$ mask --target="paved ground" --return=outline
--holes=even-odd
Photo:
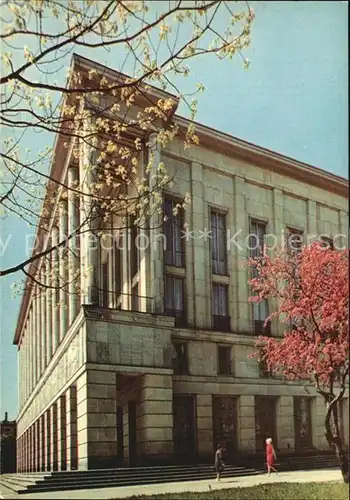
[[[106,499],[125,498],[135,495],[152,495],[168,493],[198,492],[218,489],[253,486],[258,484],[276,482],[313,482],[334,481],[341,480],[341,475],[339,469],[323,469],[325,470],[307,471],[284,472],[277,475],[273,474],[269,477],[265,474],[252,476],[229,478],[222,479],[218,484],[214,479],[212,481],[206,480],[192,482],[168,483],[146,486],[146,485],[83,490],[64,491],[48,493],[37,493],[20,495],[16,495],[8,491],[2,490],[0,485],[0,498],[15,498],[23,500],[36,499]]]

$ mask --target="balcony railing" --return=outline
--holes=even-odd
[[[182,310],[168,309],[166,308],[163,313],[167,316],[173,317],[175,318],[175,322],[174,326],[179,328],[188,326],[186,313]]]
[[[153,312],[153,297],[122,293],[117,295],[111,291],[99,290],[100,294],[99,307],[117,310],[130,311],[136,312],[151,313]]]
[[[230,316],[225,316],[213,315],[212,318],[212,325],[214,330],[219,331],[226,332],[230,332],[231,330],[231,320]]]
[[[270,322],[264,327],[265,320],[254,320],[254,330],[255,334],[259,335],[263,335],[270,336],[271,334],[271,324]]]

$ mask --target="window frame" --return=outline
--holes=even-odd
[[[182,341],[173,341],[173,346],[176,353],[176,355],[173,359],[173,363],[172,364],[174,372],[174,375],[189,375],[189,370],[188,347],[188,342]],[[184,354],[180,356],[178,355],[178,351],[176,346],[183,346],[184,348]],[[183,360],[183,363],[180,361]]]
[[[210,208],[210,230],[211,236],[210,241],[211,263],[212,274],[222,276],[228,276],[228,268],[227,235],[227,222],[226,224],[227,213],[221,211],[214,208]],[[221,242],[220,231],[223,235],[224,242]],[[220,229],[220,219],[223,223]],[[213,226],[213,218],[214,218],[216,222]],[[220,264],[222,265],[222,269],[220,269]],[[213,237],[215,232],[215,238]],[[222,259],[219,257],[223,257]]]
[[[218,344],[217,347],[217,373],[218,375],[227,376],[232,376],[233,374],[233,346],[228,344],[224,345],[222,344]],[[220,351],[224,351],[222,350],[226,350],[229,352],[229,356],[225,359],[226,366],[224,370],[221,369],[222,367],[220,363]]]
[[[175,316],[175,326],[186,326],[187,324],[186,296],[185,277],[180,276],[169,273],[165,273],[164,280],[164,312],[166,316]],[[175,280],[181,281],[181,291],[182,309],[176,309]],[[167,306],[167,294],[171,289],[172,295],[171,299],[173,307],[169,308]],[[166,280],[172,280],[172,284],[170,287]]]
[[[185,211],[181,206],[178,210],[178,212],[175,216],[173,212],[177,204],[182,204],[184,201],[168,195],[165,195],[163,199],[163,215],[168,219],[163,221],[163,233],[166,239],[166,248],[164,248],[164,262],[165,266],[180,268],[185,268],[186,264],[185,253],[185,242],[182,233],[185,222]],[[169,248],[168,241],[168,230],[170,234],[171,244],[171,248]],[[167,212],[167,205],[169,203],[171,209],[169,215]],[[176,249],[180,246],[180,250]]]

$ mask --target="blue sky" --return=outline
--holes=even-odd
[[[209,126],[345,177],[348,170],[348,55],[347,37],[348,3],[335,1],[327,2],[261,1],[251,3],[256,13],[252,36],[252,45],[245,53],[251,61],[250,70],[244,71],[241,60],[225,61],[199,59],[195,64],[191,64],[192,74],[188,83],[203,82],[207,90],[199,98],[197,120]],[[10,418],[15,418],[18,409],[17,394],[17,368],[16,349],[12,343],[20,301],[20,297],[12,298],[11,283],[22,276],[16,275],[1,280],[1,381],[0,402],[1,414],[8,410]],[[28,228],[18,219],[10,217],[2,223],[1,231],[4,241],[10,233],[11,239],[1,263],[2,268],[18,263],[24,256],[23,233]],[[112,53],[81,53],[113,68],[116,54]],[[42,140],[29,134],[26,140],[37,146],[42,148]]]

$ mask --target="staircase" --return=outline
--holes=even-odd
[[[71,490],[92,489],[138,485],[147,485],[172,482],[179,482],[205,480],[214,480],[216,475],[213,465],[185,465],[181,466],[176,465],[172,466],[163,466],[89,470],[85,471],[70,471],[37,473],[7,474],[0,476],[0,485],[3,484],[7,488],[20,494]],[[282,457],[278,460],[277,467],[279,471],[309,470],[339,467],[336,458],[331,455],[319,455]],[[239,466],[227,465],[221,477],[240,477],[265,473],[265,466],[263,457],[260,459],[255,456],[250,459],[245,458]]]

